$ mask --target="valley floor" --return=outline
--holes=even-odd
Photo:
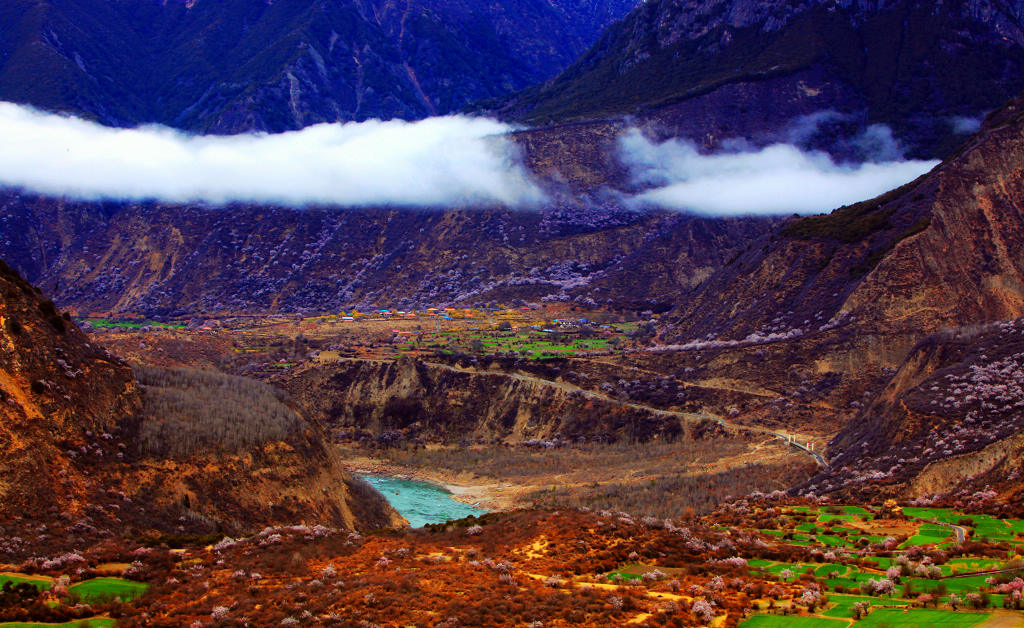
[[[698,442],[543,446],[507,445],[476,445],[466,446],[431,444],[421,447],[375,448],[350,443],[339,445],[339,452],[353,473],[369,473],[430,482],[445,487],[458,500],[493,511],[543,505],[611,508],[661,516],[690,509],[705,513],[726,495],[745,494],[755,490],[770,492],[809,475],[815,469],[804,454],[773,438],[745,442],[721,438]]]

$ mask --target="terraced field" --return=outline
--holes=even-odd
[[[854,627],[908,626],[967,627],[981,624],[991,615],[985,609],[1023,606],[1019,596],[1011,599],[1011,592],[1024,588],[1024,565],[1017,546],[1023,542],[1018,536],[1024,528],[1020,520],[973,515],[942,508],[908,508],[885,511],[855,506],[789,506],[774,514],[765,528],[766,519],[757,517],[758,528],[767,544],[778,547],[793,546],[810,549],[813,560],[791,562],[762,559],[748,560],[750,574],[794,585],[802,583],[818,585],[825,602],[806,615],[781,614],[785,604],[755,603],[757,613],[744,622],[743,628],[781,626],[838,626],[839,621]],[[984,547],[983,554],[967,554],[956,538],[960,533],[976,543],[970,547]],[[853,607],[859,603],[870,608],[864,617],[856,620],[866,609]]]

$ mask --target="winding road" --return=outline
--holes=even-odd
[[[932,519],[928,519],[907,515],[908,518],[927,523],[934,524],[949,528],[953,530],[955,534],[958,543],[963,543],[966,539],[966,528],[958,525]]]

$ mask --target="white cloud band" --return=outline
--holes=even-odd
[[[788,144],[778,144],[759,149],[703,155],[691,143],[677,140],[654,143],[633,129],[620,139],[621,156],[639,182],[654,187],[634,197],[641,203],[672,209],[719,215],[818,213],[851,203],[871,198],[911,181],[934,167],[939,161],[891,161],[850,166],[836,164],[824,153],[808,153]]]
[[[172,202],[203,201],[218,203],[234,201],[355,206],[384,205],[434,207],[497,204],[516,207],[534,205],[544,198],[520,163],[513,142],[506,136],[511,127],[489,119],[458,116],[439,117],[415,122],[397,121],[315,125],[298,131],[273,135],[189,136],[161,126],[118,130],[75,118],[42,113],[10,103],[0,103],[0,184],[26,188],[37,192],[88,199],[101,198],[156,199]]]

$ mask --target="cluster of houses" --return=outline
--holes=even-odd
[[[383,309],[364,312],[354,310],[320,318],[329,323],[337,323],[352,322],[360,320],[380,320],[413,319],[417,318],[447,320],[464,319],[478,319],[482,320],[494,317],[507,320],[522,320],[526,312],[540,308],[534,305],[513,309],[503,309],[495,308],[489,309],[467,308],[429,308],[419,311],[410,311]]]

